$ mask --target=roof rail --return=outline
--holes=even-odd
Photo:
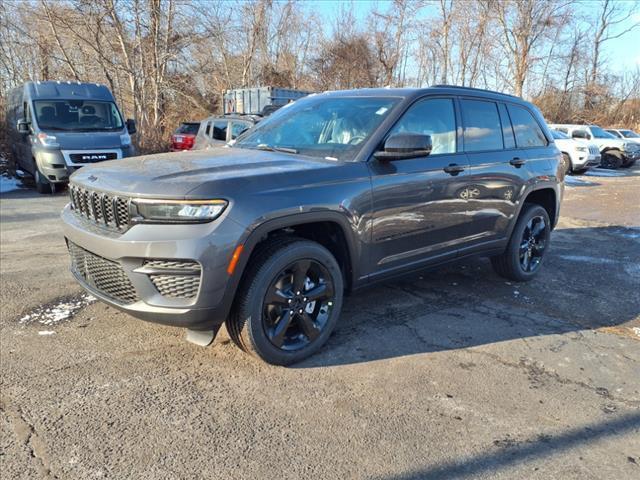
[[[515,98],[520,98],[515,95],[486,89],[471,87],[462,86],[456,85],[440,84],[436,84],[429,87],[440,88],[451,88],[468,90],[486,92],[491,93],[508,96]]]

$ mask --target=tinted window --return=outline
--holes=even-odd
[[[178,128],[175,133],[178,134],[193,134],[193,135],[197,134],[200,124],[198,123],[182,123]]]
[[[464,126],[464,137],[465,151],[470,152],[478,151],[497,150],[503,149],[502,127],[496,103],[491,102],[462,99],[461,101],[463,122]]]
[[[552,137],[555,139],[569,139],[570,137],[566,134],[560,131],[555,130],[551,130]]]
[[[542,130],[534,118],[529,111],[521,107],[510,105],[508,107],[514,130],[518,147],[526,148],[527,147],[532,147],[547,146],[547,141]]]
[[[592,135],[596,138],[617,138],[613,135],[605,131],[601,128],[597,126],[591,126],[590,128]]]
[[[499,108],[502,126],[503,132],[503,136],[505,148],[509,149],[511,148],[515,148],[516,145],[513,131],[510,119],[505,104],[499,104]]]
[[[620,131],[625,138],[640,138],[640,135],[630,130],[620,130]]]
[[[205,135],[208,136],[210,136],[211,129],[212,123],[213,122],[208,122],[206,125],[205,131]]]
[[[418,102],[410,107],[391,131],[391,133],[415,133],[425,135],[430,135],[432,140],[432,149],[431,154],[443,154],[456,152],[456,126],[453,102],[451,99],[427,99]]]
[[[213,122],[213,127],[212,138],[216,140],[226,141],[226,137],[227,131],[228,121],[224,120],[218,120]]]
[[[554,130],[556,130],[563,133],[568,134],[568,129],[563,127],[559,127]]]

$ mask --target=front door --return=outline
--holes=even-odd
[[[442,260],[455,256],[458,244],[464,236],[466,217],[465,211],[466,199],[460,196],[466,184],[467,157],[457,150],[456,110],[453,98],[443,97],[430,97],[415,102],[404,114],[389,133],[414,133],[430,135],[433,147],[430,155],[420,158],[391,161],[370,160],[369,164],[372,180],[373,207],[371,253],[371,275],[380,275],[411,267],[419,267],[432,259]]]

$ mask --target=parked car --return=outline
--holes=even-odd
[[[579,139],[573,139],[564,133],[556,130],[551,130],[552,135],[556,144],[562,153],[563,157],[563,170],[567,173],[583,173],[591,167],[600,166],[601,155],[597,145],[588,141]]]
[[[112,94],[106,86],[90,83],[47,81],[43,82],[28,82],[8,93],[7,118],[13,156],[18,166],[33,176],[39,193],[48,193],[67,183],[71,173],[82,166],[106,160],[119,159],[133,155],[134,151],[130,135],[136,132],[135,122],[130,119],[125,122]]]
[[[223,116],[212,116],[202,121],[195,139],[193,150],[201,150],[224,146],[236,139],[239,135],[259,122],[263,117],[255,115],[237,115],[231,114]]]
[[[179,161],[166,161],[168,154],[101,164],[77,172],[71,177],[70,204],[63,210],[64,233],[72,260],[72,271],[81,286],[103,301],[140,319],[188,328],[187,339],[204,346],[212,342],[223,322],[237,346],[273,364],[290,364],[313,354],[327,341],[340,316],[344,294],[398,276],[474,255],[489,256],[497,273],[514,281],[529,281],[540,271],[558,216],[563,190],[562,156],[537,108],[517,97],[471,88],[441,86],[421,89],[367,89],[325,93],[303,98],[246,133],[230,148],[174,154]],[[96,215],[90,207],[98,197],[103,207]]]
[[[607,129],[606,132],[610,133],[618,138],[626,140],[632,142],[636,143],[640,143],[640,135],[632,130],[626,129]]]
[[[179,151],[190,150],[194,147],[196,136],[200,126],[200,122],[183,122],[175,131],[171,138],[170,152]]]
[[[600,150],[601,154],[601,167],[616,169],[622,167],[629,167],[633,165],[640,156],[640,146],[630,141],[617,138],[600,127],[595,125],[553,124],[548,127],[566,134],[575,139],[589,140],[596,144]]]

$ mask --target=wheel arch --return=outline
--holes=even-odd
[[[543,187],[530,191],[524,198],[517,216],[519,216],[522,209],[525,204],[536,204],[541,206],[546,210],[553,229],[558,222],[559,208],[557,197],[557,193],[555,189],[550,187]]]

